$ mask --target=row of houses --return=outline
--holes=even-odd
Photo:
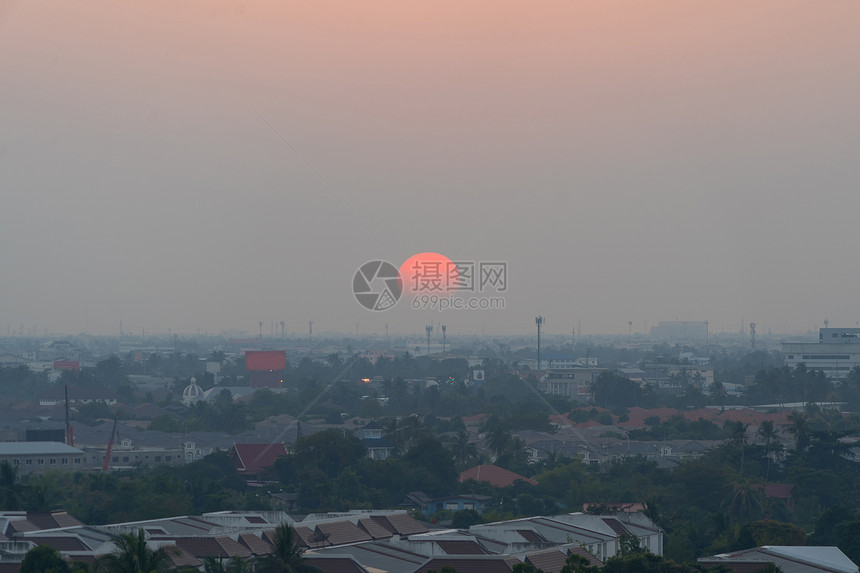
[[[357,511],[309,515],[299,520],[283,512],[255,512],[227,511],[97,526],[84,524],[65,512],[42,513],[0,512],[0,573],[17,573],[26,552],[39,545],[52,547],[68,560],[89,563],[116,550],[114,535],[143,533],[149,548],[164,550],[173,567],[204,569],[205,558],[251,560],[268,555],[274,548],[276,527],[284,523],[292,527],[304,559],[323,573],[426,573],[450,568],[461,573],[511,573],[519,563],[550,573],[559,573],[570,555],[579,555],[595,566],[621,553],[622,542],[634,537],[642,548],[658,556],[663,554],[664,534],[648,517],[631,506],[611,514],[593,515],[578,512],[548,516],[539,516],[475,525],[467,529],[433,529],[401,510]],[[858,567],[836,547],[785,547],[765,546],[698,559],[700,565],[743,573],[757,571],[771,563],[784,573],[858,573]]]
[[[41,514],[21,512],[0,512],[0,571],[13,570],[29,550],[38,545],[51,546],[69,560],[91,562],[116,550],[111,538],[118,534],[143,532],[151,549],[164,548],[174,566],[202,568],[205,557],[253,559],[272,552],[275,528],[284,522],[292,527],[306,559],[324,573],[356,572],[421,573],[449,566],[463,572],[510,572],[517,563],[530,563],[549,573],[558,573],[570,553],[580,554],[596,565],[619,553],[622,535],[634,535],[642,546],[659,555],[663,548],[663,531],[643,515],[630,513],[607,516],[598,516],[576,513],[476,525],[467,530],[431,529],[402,510],[313,514],[298,520],[283,512],[247,512],[229,511],[99,526],[86,525],[64,512]]]

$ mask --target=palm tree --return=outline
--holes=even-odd
[[[735,522],[743,524],[749,523],[760,516],[762,512],[762,507],[754,492],[747,485],[736,484],[734,490],[724,504],[724,510],[727,516]]]
[[[810,424],[808,414],[801,412],[792,412],[788,418],[790,423],[788,430],[795,438],[796,451],[800,452],[806,449],[809,444],[809,436]]]
[[[455,463],[460,467],[464,467],[468,465],[470,461],[477,456],[477,449],[475,444],[470,441],[470,437],[467,431],[461,429],[458,433],[452,445],[451,449]]]
[[[392,416],[383,420],[381,424],[382,428],[383,436],[387,438],[392,444],[396,452],[399,451],[401,443],[401,435],[402,433],[398,425],[398,421],[396,416]]]
[[[484,439],[485,444],[494,454],[497,459],[503,456],[506,451],[511,447],[513,441],[510,432],[500,424],[487,429]]]
[[[768,420],[762,422],[758,429],[757,434],[764,442],[766,453],[767,462],[766,469],[765,481],[767,481],[769,473],[769,468],[771,460],[771,455],[770,457],[772,443],[774,442],[778,435],[773,422]]]
[[[427,431],[418,415],[412,415],[402,420],[400,426],[401,444],[406,451],[415,444]]]
[[[170,565],[168,556],[163,548],[153,551],[148,547],[143,529],[138,529],[137,534],[122,534],[114,536],[112,540],[116,547],[116,551],[98,559],[95,564],[95,570],[100,573],[149,573],[165,571]]]
[[[293,528],[285,523],[278,526],[275,531],[273,551],[259,560],[255,569],[256,573],[321,573],[317,568],[304,562],[302,551],[299,547],[295,538]]]
[[[741,422],[736,422],[732,424],[731,435],[729,439],[730,443],[735,446],[740,448],[741,457],[740,462],[739,475],[742,476],[744,467],[746,439],[747,426]]]
[[[4,460],[0,464],[0,509],[5,510],[20,510],[23,494],[23,488],[20,482],[17,466],[12,466],[9,462]]]

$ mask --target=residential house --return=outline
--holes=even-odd
[[[698,559],[697,562],[705,568],[724,567],[736,573],[750,573],[764,568],[771,563],[783,573],[858,573],[858,566],[853,562],[837,547],[819,546],[761,546],[745,550],[715,555]]]

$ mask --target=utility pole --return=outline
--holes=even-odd
[[[427,354],[429,357],[430,351],[430,339],[433,328],[432,324],[430,325],[425,326],[426,335],[427,339]]]
[[[442,334],[442,338],[443,352],[444,354],[446,351],[446,332],[447,328],[445,324],[441,325]]]
[[[537,379],[538,385],[540,385],[541,377],[541,348],[540,344],[541,338],[541,329],[543,322],[543,317],[539,315],[535,319],[535,323],[537,327]]]

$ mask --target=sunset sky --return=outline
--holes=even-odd
[[[860,2],[768,1],[432,2],[0,1],[0,335],[23,324],[26,331],[118,333],[120,319],[128,332],[257,331],[257,323],[285,320],[288,332],[333,331],[373,333],[422,333],[428,320],[447,322],[449,334],[531,332],[536,314],[547,316],[546,333],[567,333],[579,322],[584,333],[636,332],[661,320],[709,320],[713,331],[738,331],[742,319],[758,323],[758,332],[790,333],[815,326],[854,326],[860,319],[860,263],[854,249],[860,242]],[[455,260],[508,262],[505,310],[424,312],[401,305],[384,312],[368,312],[352,297],[352,276],[364,262],[381,258],[398,266],[413,253],[440,252]]]

